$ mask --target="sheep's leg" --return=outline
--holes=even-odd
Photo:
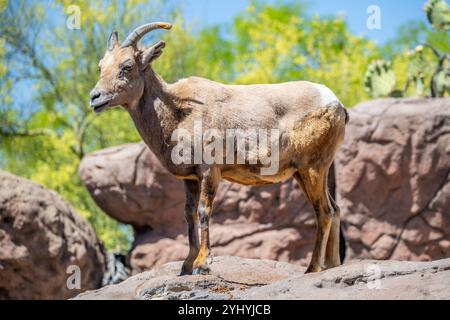
[[[328,170],[319,169],[310,167],[311,168],[300,169],[295,177],[304,191],[306,197],[314,208],[317,220],[317,229],[315,243],[311,261],[307,269],[306,273],[315,272],[319,272],[325,269],[325,259],[328,239],[332,225],[334,213],[334,210],[328,198],[327,185],[327,176]]]
[[[189,253],[183,264],[180,275],[192,274],[194,261],[198,254],[199,250],[198,223],[197,210],[199,199],[200,189],[198,181],[190,180],[185,180],[186,203],[185,204],[185,217],[188,227]]]
[[[325,264],[326,268],[330,268],[338,266],[341,264],[340,257],[340,252],[339,248],[340,240],[340,209],[333,198],[328,192],[329,201],[334,210],[334,215],[333,213],[332,220],[331,229],[327,245],[326,251]]]
[[[209,274],[210,270],[209,265],[211,261],[209,229],[209,223],[213,208],[212,209],[213,202],[220,180],[220,174],[217,169],[211,168],[203,172],[200,191],[200,199],[198,209],[198,214],[200,222],[201,234],[201,243],[198,255],[193,264],[193,274]]]

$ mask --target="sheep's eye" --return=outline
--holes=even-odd
[[[121,64],[120,65],[120,69],[126,71],[131,71],[133,67],[133,64],[131,60],[127,60]]]
[[[125,74],[131,71],[133,67],[131,64],[125,63],[121,65],[120,66],[119,77],[122,78],[123,78]]]

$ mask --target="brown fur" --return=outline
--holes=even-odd
[[[268,85],[226,85],[198,77],[183,79],[173,84],[168,84],[152,71],[151,65],[141,65],[142,50],[133,47],[121,48],[117,43],[100,62],[101,73],[99,82],[91,95],[93,107],[108,102],[98,110],[121,105],[129,112],[142,138],[169,171],[179,178],[185,180],[187,198],[185,216],[188,223],[190,250],[182,269],[183,274],[208,272],[208,259],[210,255],[209,226],[213,200],[221,178],[247,185],[259,185],[280,182],[294,176],[316,211],[318,224],[316,243],[308,272],[315,272],[339,265],[339,208],[329,194],[327,187],[327,175],[337,150],[344,137],[345,125],[348,120],[347,112],[338,100],[323,106],[323,95],[316,85],[305,81]],[[276,128],[280,129],[280,160],[278,173],[271,176],[260,175],[260,165],[240,164],[217,165],[196,164],[176,165],[171,161],[171,152],[175,145],[171,140],[171,134],[176,129],[183,128],[192,133],[194,121],[202,119],[203,129],[216,128],[223,132],[227,129]],[[124,74],[120,69],[131,61],[132,66]],[[197,229],[200,223],[201,238],[199,242]]]

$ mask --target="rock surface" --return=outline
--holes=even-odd
[[[353,261],[343,266],[314,274],[304,274],[305,268],[300,266],[276,261],[243,259],[235,257],[216,257],[212,265],[212,274],[204,276],[177,276],[182,262],[172,262],[156,268],[150,271],[136,275],[117,285],[108,286],[98,290],[83,293],[75,298],[83,300],[92,299],[136,299],[141,300],[158,299],[218,299],[222,300],[237,299],[393,299],[450,299],[450,259],[431,262],[365,261]]]
[[[97,238],[91,226],[74,211],[69,205],[54,192],[32,182],[2,171],[0,171],[0,299],[64,299],[72,297],[83,291],[100,287],[105,266],[103,251]],[[77,266],[81,272],[80,290],[70,290],[67,285],[68,278],[75,273],[68,266]]]
[[[361,104],[352,109],[350,122],[346,132],[346,138],[336,160],[336,180],[338,199],[346,232],[348,249],[347,256],[351,258],[410,260],[426,261],[450,257],[450,98],[443,99],[389,99],[377,100]]]
[[[172,238],[185,232],[185,223],[183,218],[184,200],[184,189],[182,181],[176,179],[164,169],[156,157],[144,144],[128,144],[99,151],[86,156],[81,162],[79,170],[80,176],[98,205],[109,215],[120,222],[130,224],[139,231],[150,229],[168,238]]]

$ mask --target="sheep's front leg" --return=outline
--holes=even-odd
[[[190,180],[186,180],[185,183],[186,200],[185,209],[185,217],[188,227],[189,253],[183,264],[180,275],[192,274],[193,268],[193,264],[199,252],[198,224],[197,211],[198,204],[199,200],[200,189],[198,181]]]
[[[200,190],[200,198],[199,205],[197,210],[200,223],[201,235],[201,243],[198,255],[194,262],[193,268],[194,266],[193,274],[209,274],[210,270],[209,265],[211,262],[209,228],[209,223],[213,208],[212,209],[213,202],[220,180],[220,172],[215,168],[210,168],[203,172]]]

